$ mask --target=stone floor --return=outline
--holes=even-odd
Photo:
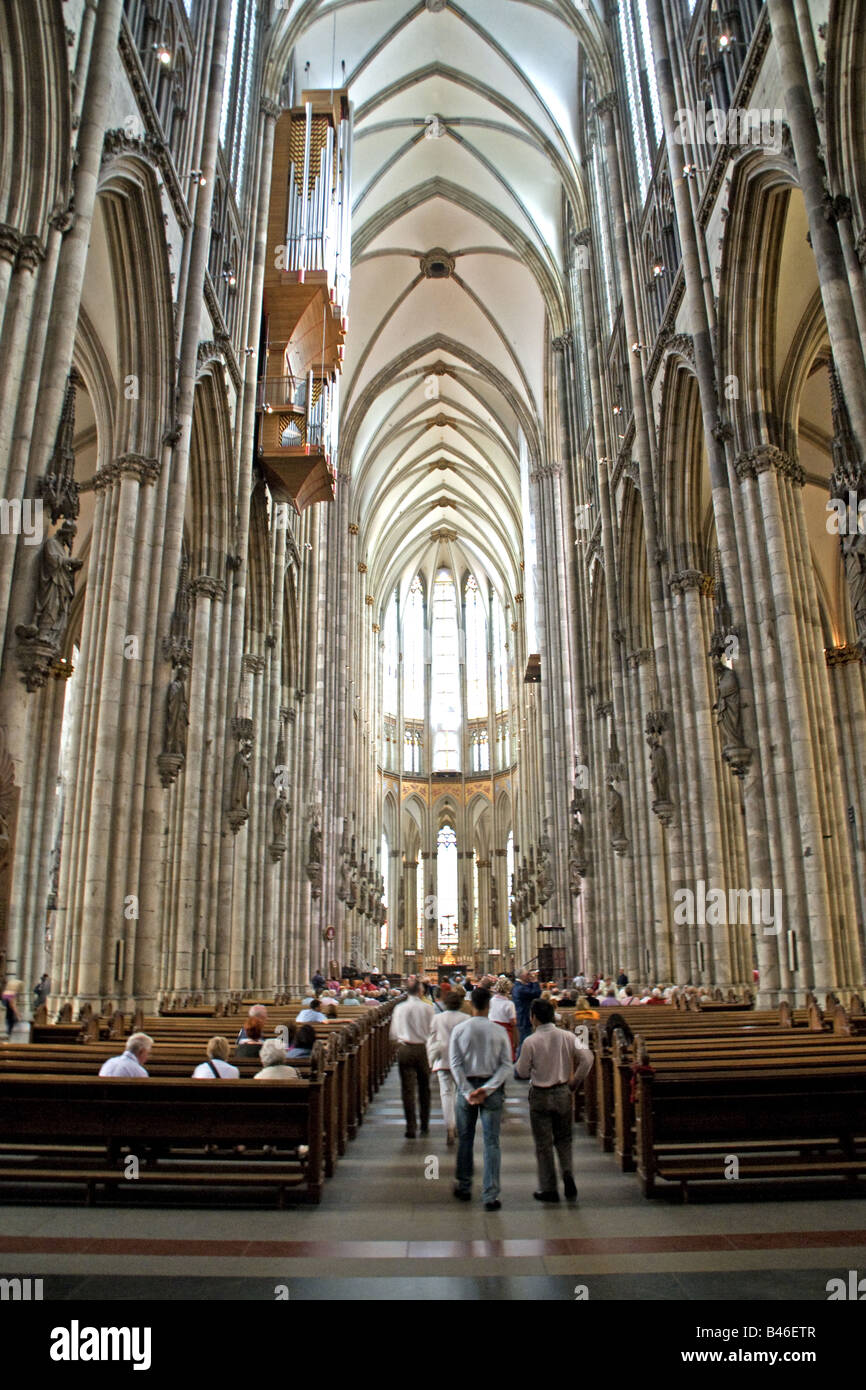
[[[446,1148],[437,1098],[429,1137],[405,1140],[396,1069],[377,1096],[318,1208],[273,1209],[251,1208],[8,1206],[1,1209],[0,1274],[43,1277],[45,1299],[272,1300],[280,1295],[295,1300],[642,1300],[827,1301],[826,1281],[866,1267],[866,1201],[804,1190],[781,1200],[747,1192],[734,1183],[720,1193],[696,1193],[685,1206],[674,1191],[650,1202],[641,1196],[636,1182],[579,1127],[575,1131],[575,1169],[581,1198],[577,1206],[542,1207],[534,1201],[535,1171],[524,1087],[511,1082],[503,1128],[503,1207],[499,1213],[484,1213],[478,1182],[473,1204],[458,1204],[452,1196],[453,1152]]]

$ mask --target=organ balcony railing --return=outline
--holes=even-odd
[[[299,513],[314,502],[333,500],[335,489],[335,473],[332,462],[336,442],[337,396],[336,380],[310,372],[302,382],[289,375],[261,379],[258,386],[257,409],[259,413],[259,461],[277,501],[290,501]]]

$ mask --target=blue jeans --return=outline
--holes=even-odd
[[[482,1122],[484,1157],[483,1182],[483,1199],[485,1203],[498,1200],[500,1193],[500,1129],[505,1096],[504,1087],[500,1087],[488,1096],[482,1105],[471,1105],[459,1091],[456,1100],[456,1112],[458,1139],[456,1170],[456,1186],[463,1191],[470,1192],[473,1174],[473,1151],[477,1120],[480,1112]]]

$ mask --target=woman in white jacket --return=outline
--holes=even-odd
[[[452,988],[441,998],[445,1011],[435,1014],[426,1044],[428,1058],[433,1072],[437,1074],[448,1145],[453,1146],[456,1138],[455,1083],[448,1066],[449,1058],[450,1037],[456,1027],[467,1021],[467,1015],[460,1010],[464,1000],[463,988]]]

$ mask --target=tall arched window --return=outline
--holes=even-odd
[[[220,125],[220,139],[232,183],[238,190],[242,184],[249,132],[250,112],[256,108],[252,100],[252,88],[255,79],[258,13],[257,0],[232,0],[232,4]]]
[[[424,721],[424,607],[422,587],[420,577],[416,577],[410,588],[403,617],[403,681],[404,719]]]
[[[381,870],[384,881],[383,899],[385,907],[385,920],[381,927],[380,940],[380,946],[383,951],[388,948],[389,916],[388,906],[389,902],[388,888],[389,884],[390,853],[387,836],[383,832],[381,840]]]
[[[419,857],[416,866],[416,919],[417,923],[416,936],[417,949],[423,953],[425,946],[425,908],[424,861]]]
[[[432,771],[460,771],[459,738],[461,723],[459,678],[459,642],[456,594],[453,578],[447,569],[439,569],[433,586],[431,634],[431,723],[433,743]]]
[[[511,909],[511,896],[514,884],[515,861],[513,832],[510,831],[507,839],[506,852],[506,860],[508,891],[508,949],[516,949],[516,925],[513,920]]]
[[[466,688],[467,716],[469,720],[488,717],[487,665],[487,628],[483,602],[475,578],[469,575],[465,588]]]
[[[646,0],[620,0],[618,7],[620,34],[628,100],[633,147],[641,201],[645,199],[652,173],[653,164],[662,132],[662,122],[655,78],[646,4]]]
[[[384,623],[383,638],[384,651],[383,656],[383,710],[386,715],[396,716],[398,712],[398,684],[399,662],[398,623],[397,600],[395,594],[388,606]]]
[[[447,825],[442,827],[437,838],[437,905],[439,950],[444,951],[449,945],[458,945],[458,916],[459,910],[457,840],[453,826]]]
[[[497,714],[507,711],[509,707],[508,658],[506,625],[503,610],[497,595],[493,592],[491,601],[493,622],[494,709]]]

